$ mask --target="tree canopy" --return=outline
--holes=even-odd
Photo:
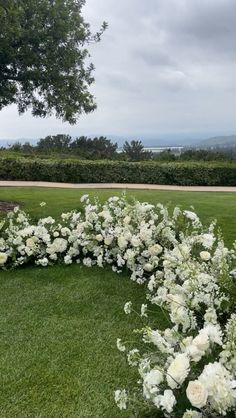
[[[123,146],[123,151],[125,155],[129,160],[133,161],[137,161],[148,160],[152,158],[152,153],[149,151],[145,151],[142,142],[137,140],[132,140],[130,143],[126,141],[125,142]]]
[[[81,14],[81,10],[86,0],[0,0],[0,110],[6,106],[13,103],[17,104],[19,112],[22,113],[31,108],[34,116],[44,117],[53,113],[59,118],[70,123],[75,123],[80,114],[92,112],[97,107],[94,98],[89,89],[94,80],[93,74],[94,66],[88,62],[89,52],[87,48],[90,43],[99,41],[107,25],[105,21],[98,33],[92,34],[89,23],[85,22]]]

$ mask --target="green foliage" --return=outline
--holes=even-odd
[[[85,159],[116,159],[117,155],[117,143],[113,143],[108,139],[102,136],[91,139],[84,136],[79,137],[73,140],[71,136],[63,134],[59,134],[57,135],[50,135],[39,140],[35,146],[31,145],[27,142],[23,144],[16,142],[7,149],[2,149],[0,154],[4,155],[4,152],[8,153],[12,151],[20,154],[31,155],[32,153],[41,157],[39,158],[53,156],[67,156],[68,158],[73,157]]]
[[[43,117],[54,112],[56,116],[71,123],[75,123],[79,115],[84,112],[89,113],[96,108],[93,95],[89,91],[89,87],[94,81],[92,74],[94,66],[86,62],[89,55],[86,45],[90,43],[99,41],[101,36],[107,25],[104,23],[100,31],[92,36],[89,24],[85,22],[81,15],[81,10],[86,0],[5,0],[0,0],[0,109],[12,103],[17,103],[20,114],[24,112],[31,106],[33,115]]]
[[[36,151],[44,153],[64,153],[68,152],[68,149],[72,139],[69,135],[60,134],[52,136],[48,136],[39,140],[36,147]]]
[[[150,160],[152,157],[152,153],[144,150],[144,147],[141,141],[132,140],[130,143],[126,141],[123,146],[123,153],[126,158],[131,161],[137,161]]]
[[[181,161],[218,161],[233,160],[236,156],[236,147],[233,151],[233,149],[217,150],[218,149],[212,150],[203,150],[205,149],[196,150],[192,149],[184,151],[179,157],[180,162]]]
[[[164,151],[163,151],[159,153],[153,155],[153,159],[157,161],[164,161],[168,162],[175,161],[179,158],[169,149]]]
[[[114,159],[117,149],[117,143],[113,143],[107,138],[102,136],[93,138],[93,139],[82,136],[83,137],[76,138],[70,145],[70,152],[74,155],[78,155],[84,158],[89,159]]]
[[[83,183],[135,183],[158,184],[186,185],[219,186],[236,186],[236,164],[223,162],[213,163],[194,163],[190,162],[186,163],[129,162],[119,161],[111,161],[63,160],[52,160],[16,158],[0,158],[0,180],[26,180]]]

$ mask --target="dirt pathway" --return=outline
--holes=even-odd
[[[35,181],[0,181],[0,187],[43,187],[50,188],[89,189],[129,189],[152,190],[188,191],[205,192],[236,192],[236,187],[210,186],[179,186],[167,185],[145,184],[138,184],[104,183],[82,183],[78,184],[68,183],[41,182]]]

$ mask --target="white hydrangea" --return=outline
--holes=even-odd
[[[169,414],[172,412],[174,407],[176,403],[176,399],[174,395],[172,390],[168,389],[166,389],[163,395],[159,395],[154,398],[153,401],[156,407],[160,408],[164,411],[165,411]]]
[[[144,376],[143,383],[143,393],[145,398],[147,399],[151,399],[155,397],[159,391],[160,390],[159,385],[163,382],[164,378],[163,373],[160,371],[156,369],[152,369]]]
[[[187,356],[184,352],[183,354],[178,354],[175,358],[171,363],[167,370],[167,382],[170,388],[173,389],[177,388],[180,385],[184,382],[188,375],[190,370],[190,363],[188,355]]]
[[[213,362],[215,363],[210,363],[205,366],[201,375],[199,376],[198,381],[206,388],[208,395],[208,401],[212,409],[222,415],[226,415],[229,410],[236,408],[236,381],[232,377],[229,372],[222,364],[218,362]]]

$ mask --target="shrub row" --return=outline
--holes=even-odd
[[[187,185],[232,186],[236,186],[236,163],[208,163],[210,162],[196,163],[189,162],[179,163],[174,162],[170,163],[145,162],[135,163],[128,162],[100,161],[51,160],[33,159],[32,160],[21,158],[17,159],[11,158],[0,158],[0,180],[7,180],[43,181],[60,182],[85,183],[102,183],[106,182],[115,183],[139,183],[154,184]]]

